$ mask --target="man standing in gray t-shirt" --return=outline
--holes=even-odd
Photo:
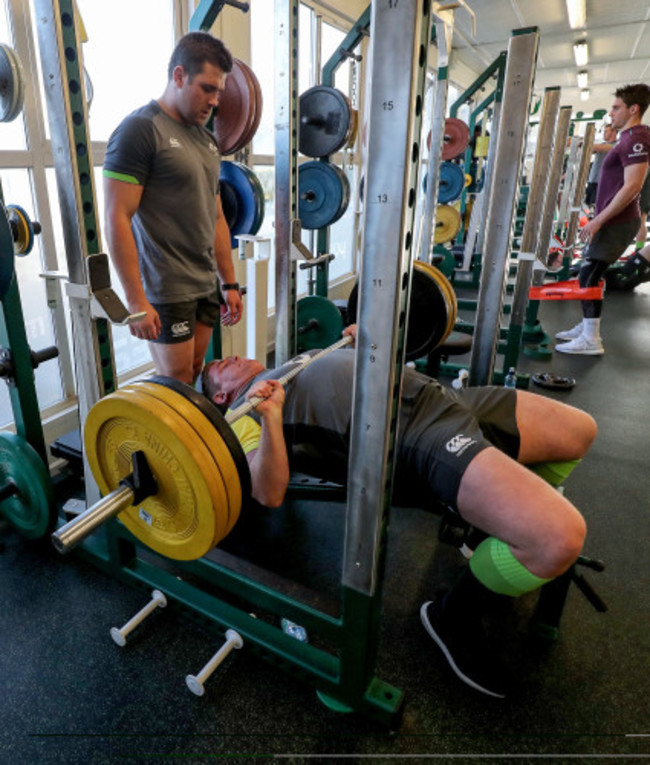
[[[129,313],[145,312],[145,318],[130,325],[131,334],[148,341],[157,372],[193,384],[201,369],[212,331],[220,316],[224,324],[234,324],[241,319],[242,301],[233,266],[229,232],[222,208],[219,192],[220,154],[213,135],[204,127],[217,103],[232,65],[232,56],[221,41],[202,31],[183,36],[172,54],[168,69],[168,83],[162,96],[127,116],[109,139],[104,165],[105,225],[112,259],[124,289]]]

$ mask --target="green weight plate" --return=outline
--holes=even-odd
[[[456,260],[453,251],[443,245],[434,245],[433,250],[433,265],[441,271],[447,278],[451,278],[452,275],[456,267]]]
[[[308,296],[298,301],[297,308],[297,343],[298,351],[302,352],[313,349],[328,347],[340,339],[343,328],[343,321],[341,313],[337,306],[328,299],[317,296]]]
[[[300,120],[299,137],[299,151],[308,157],[321,158],[331,155],[342,148],[349,136],[351,124],[351,108],[348,100],[342,92],[334,88],[322,85],[317,85],[304,92],[299,99]]]
[[[310,230],[324,228],[337,221],[345,212],[349,203],[350,196],[349,183],[344,173],[337,167],[331,164],[317,161],[302,163],[299,169],[299,178],[298,182],[299,194],[298,212],[303,228]]]
[[[17,492],[0,502],[0,511],[24,537],[31,539],[40,539],[53,529],[56,520],[52,486],[49,472],[35,450],[23,439],[17,435],[1,432],[0,437],[0,487],[5,487],[10,482],[16,484]]]
[[[14,243],[12,231],[7,213],[0,202],[0,300],[4,298],[11,283],[14,273]]]

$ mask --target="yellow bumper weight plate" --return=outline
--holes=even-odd
[[[6,209],[8,214],[10,223],[14,230],[14,254],[18,256],[24,256],[30,253],[33,247],[34,241],[34,230],[28,215],[23,208],[17,205],[8,205]]]
[[[445,132],[442,151],[442,156],[443,160],[449,160],[454,159],[462,154],[466,149],[469,143],[469,129],[466,123],[459,119],[455,118],[447,118],[445,121]]]
[[[230,485],[236,478],[236,474],[225,476],[209,444],[210,438],[214,436],[214,430],[199,411],[180,395],[163,386],[154,384],[147,381],[137,381],[128,386],[139,390],[164,404],[183,419],[195,432],[205,447],[205,452],[211,459],[211,474],[214,480],[211,492],[213,498],[215,517],[215,535],[212,546],[216,545],[223,537],[228,524],[232,503],[234,512],[239,511],[233,506],[236,499],[241,503],[241,489],[234,487],[232,501],[230,495]]]
[[[456,237],[460,229],[461,223],[461,217],[459,212],[454,207],[447,205],[438,205],[436,212],[436,222],[434,234],[434,243],[439,244],[450,241]]]
[[[189,400],[210,422],[226,448],[219,451],[218,457],[220,465],[227,460],[232,460],[238,477],[238,484],[241,490],[241,504],[245,504],[251,495],[251,480],[248,462],[240,443],[230,426],[216,406],[203,395],[191,387],[172,378],[161,376],[154,376],[148,381],[170,388]],[[230,521],[226,533],[231,530],[238,518],[238,512]]]
[[[27,539],[40,539],[53,530],[56,522],[56,511],[50,475],[44,463],[31,445],[17,435],[3,432],[0,435],[0,486],[4,488],[11,483],[15,484],[15,493],[0,501],[0,513]]]
[[[444,332],[438,344],[443,343],[452,331],[457,319],[457,301],[455,293],[449,280],[441,270],[430,264],[426,265],[431,276],[437,284],[444,299],[445,303],[447,320]]]
[[[356,141],[358,133],[358,124],[359,120],[358,115],[358,110],[350,108],[350,125],[346,142],[345,148],[352,149]]]
[[[212,461],[201,459],[201,442],[195,432],[185,424],[181,418],[153,398],[127,386],[103,398],[92,407],[87,416],[84,433],[84,442],[89,465],[102,493],[107,494],[117,488],[120,480],[132,472],[132,453],[139,450],[144,452],[158,483],[158,493],[144,500],[138,507],[131,506],[120,513],[119,518],[136,537],[157,552],[172,559],[191,560],[199,558],[211,548],[215,533],[215,515],[211,490]]]

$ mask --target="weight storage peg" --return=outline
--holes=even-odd
[[[185,680],[187,686],[191,692],[198,696],[204,695],[205,691],[204,684],[234,648],[239,650],[243,645],[243,639],[234,629],[228,629],[225,634],[227,640],[197,675],[187,675]]]
[[[112,627],[109,634],[116,644],[122,647],[126,645],[126,639],[130,632],[137,626],[158,607],[164,608],[168,603],[164,594],[157,589],[152,591],[152,600],[147,604],[126,623],[120,628]]]

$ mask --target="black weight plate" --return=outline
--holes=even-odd
[[[321,85],[310,88],[299,97],[299,149],[301,153],[309,157],[320,158],[326,157],[340,150],[344,145],[349,135],[351,115],[350,106],[348,100],[341,91],[331,87]]]
[[[235,226],[239,215],[239,202],[237,194],[232,185],[228,182],[220,178],[220,192],[222,207],[226,221],[230,231]]]
[[[409,315],[405,355],[406,361],[414,361],[431,352],[436,348],[445,335],[448,321],[446,300],[437,283],[425,270],[418,267],[418,261],[415,261],[411,287]],[[358,282],[353,288],[348,299],[347,314],[349,323],[355,323],[357,314],[358,288]]]
[[[298,211],[303,229],[318,229],[326,227],[340,218],[346,210],[350,197],[348,180],[344,173],[338,168],[330,164],[317,161],[311,161],[300,165],[298,182],[299,198]]]
[[[153,376],[146,381],[162,385],[180,394],[196,406],[199,411],[211,422],[225,443],[235,463],[241,484],[243,502],[250,498],[251,490],[251,478],[247,459],[242,449],[240,442],[219,410],[208,398],[193,388],[173,378],[162,376]]]
[[[0,435],[0,486],[5,487],[10,481],[15,484],[17,490],[15,494],[6,498],[0,502],[0,511],[24,537],[31,539],[40,539],[51,531],[55,525],[56,515],[54,511],[53,490],[49,473],[44,463],[30,444],[17,435],[3,432]]]

